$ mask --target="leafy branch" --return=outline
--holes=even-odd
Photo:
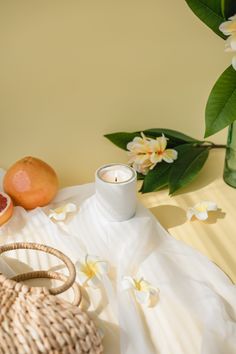
[[[169,188],[169,193],[173,194],[194,180],[197,176],[204,165],[209,155],[210,149],[220,148],[224,148],[227,146],[216,144],[210,141],[198,140],[175,130],[163,129],[157,128],[159,129],[148,129],[143,131],[146,137],[154,139],[160,137],[163,133],[167,139],[168,137],[168,148],[174,148],[178,153],[178,159],[172,163],[166,163],[164,160],[159,163],[145,175],[138,173],[138,179],[143,181],[140,191],[142,193],[146,193],[159,190],[163,188]],[[105,137],[118,147],[128,152],[127,145],[136,137],[141,137],[141,131],[131,133],[127,132],[119,132],[105,135]]]
[[[198,140],[174,130],[157,128],[159,129],[150,129],[143,131],[146,137],[152,139],[159,138],[163,133],[168,140],[168,147],[176,150],[178,154],[178,158],[172,160],[172,163],[168,163],[162,160],[154,165],[146,172],[147,165],[145,168],[145,175],[138,172],[138,178],[143,181],[140,192],[145,193],[168,187],[169,193],[173,194],[194,180],[197,176],[207,160],[211,149],[220,148],[225,148],[225,145],[217,145],[210,141]],[[236,120],[236,69],[231,66],[223,72],[212,89],[207,102],[205,113],[205,137],[211,136],[231,124]],[[236,14],[236,0],[185,0],[188,5],[197,17],[219,36],[225,40],[228,37],[219,28],[222,23],[232,16]],[[106,135],[104,136],[121,149],[127,150],[127,144],[132,141],[137,136],[141,137],[141,132],[137,131],[132,133],[126,132],[120,132]]]
[[[232,123],[236,120],[236,72],[231,65],[230,67],[226,69],[216,82],[211,92],[207,102],[205,113],[205,137],[213,135]],[[197,17],[203,22],[219,36],[225,40],[227,38],[219,29],[220,25],[230,17],[236,14],[236,0],[185,0],[188,5]]]

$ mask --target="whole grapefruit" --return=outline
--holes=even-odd
[[[7,222],[11,217],[13,213],[13,203],[11,199],[6,193],[2,192],[0,192],[0,226]]]
[[[45,162],[35,157],[28,156],[18,161],[8,169],[4,177],[3,183],[4,191],[9,194],[15,204],[23,207],[28,210],[47,205],[55,196],[58,190],[58,179],[55,170]]]

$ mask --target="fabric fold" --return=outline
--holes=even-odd
[[[122,222],[109,222],[103,218],[96,204],[93,184],[77,186],[62,190],[50,206],[28,212],[16,206],[12,219],[0,229],[1,244],[5,243],[21,241],[45,243],[60,250],[69,256],[75,263],[87,254],[97,256],[110,264],[110,274],[103,277],[100,288],[96,289],[85,288],[87,308],[98,320],[105,333],[109,333],[108,328],[114,328],[112,342],[104,336],[105,354],[235,354],[236,350],[236,288],[225,274],[214,264],[204,256],[190,247],[170,236],[148,210],[139,204],[135,218]],[[132,290],[124,291],[121,285],[123,276],[142,277],[160,291],[157,303],[150,307],[137,303]],[[61,269],[57,262],[48,255],[36,255],[30,252],[13,251],[8,257],[20,260],[21,264],[27,264],[34,269]],[[51,207],[63,205],[68,202],[73,202],[79,207],[77,212],[62,223],[52,222],[48,216],[48,211]],[[8,265],[7,258],[0,256],[0,271],[8,275],[17,270]],[[120,349],[111,347],[120,340]]]

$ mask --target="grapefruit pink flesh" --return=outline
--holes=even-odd
[[[0,192],[0,226],[7,222],[11,217],[13,213],[13,204],[11,199],[6,193]]]

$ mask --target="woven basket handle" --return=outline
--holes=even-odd
[[[42,244],[34,243],[28,243],[21,242],[17,243],[12,243],[0,246],[0,254],[1,254],[8,251],[19,249],[28,249],[42,251],[53,255],[62,260],[68,269],[69,273],[69,276],[64,278],[65,280],[64,284],[55,288],[49,289],[50,294],[56,295],[64,292],[70,288],[74,283],[75,282],[76,272],[75,267],[71,260],[68,257],[58,250],[48,246]],[[51,273],[46,271],[39,271],[38,274],[37,272],[38,276],[39,277],[40,272],[44,272],[40,274],[45,276],[48,272],[49,275]],[[35,272],[30,272],[33,273]],[[52,271],[51,274],[53,273]]]
[[[68,277],[57,272],[50,271],[46,271],[42,270],[43,271],[34,271],[17,275],[11,278],[13,280],[18,282],[20,281],[24,281],[32,279],[46,278],[51,279],[60,280],[64,282],[68,279]],[[75,282],[73,283],[72,288],[74,292],[74,299],[72,303],[73,305],[78,306],[80,305],[82,298],[82,297],[79,285]]]

